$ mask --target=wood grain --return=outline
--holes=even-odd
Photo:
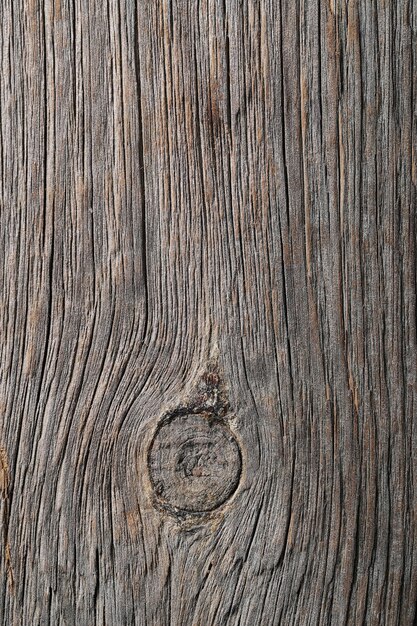
[[[3,0],[0,4],[0,253],[0,531],[0,623],[5,626],[139,626],[411,625],[417,622],[416,510],[417,505],[416,170],[417,5],[413,0],[136,0]],[[189,516],[190,495],[179,488],[180,506],[158,506],[147,461],[153,437],[167,415],[203,415],[217,418],[238,444],[241,457],[237,489],[204,512],[205,494]],[[193,467],[212,477],[217,461],[204,461],[193,443]],[[221,483],[208,484],[208,500]]]

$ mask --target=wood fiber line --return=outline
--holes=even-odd
[[[417,493],[416,183],[417,5],[413,0],[298,0],[1,0],[0,9],[0,625],[4,626],[297,626],[413,626],[417,619],[416,511]]]

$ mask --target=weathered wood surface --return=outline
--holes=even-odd
[[[412,625],[416,619],[416,391],[416,175],[417,4],[412,0],[239,0],[2,0],[0,7],[1,320],[0,429],[1,552],[0,623],[5,626],[122,626]]]

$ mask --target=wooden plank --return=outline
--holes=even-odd
[[[175,625],[180,626],[355,625],[412,626],[417,618],[416,513],[416,171],[417,5],[414,1],[260,0],[4,0],[0,5],[1,326],[0,511],[1,547],[0,623],[6,626]]]

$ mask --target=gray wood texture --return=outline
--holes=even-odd
[[[416,502],[417,494],[416,179],[417,3],[411,0],[2,0],[0,4],[0,333],[0,622],[2,626],[139,626],[412,625],[417,623]]]

